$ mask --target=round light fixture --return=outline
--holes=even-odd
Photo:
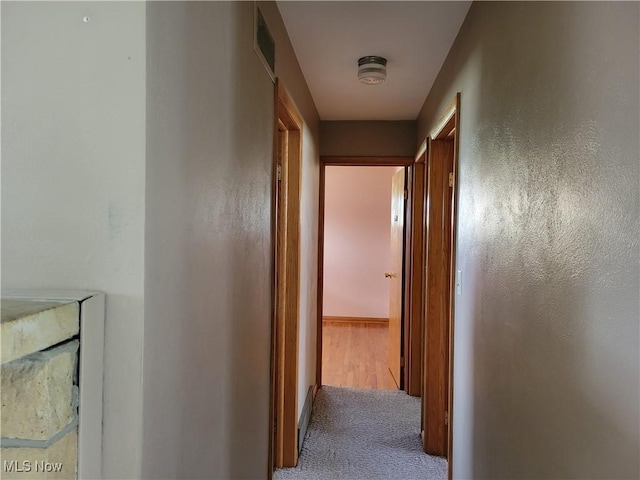
[[[360,58],[358,61],[358,78],[361,83],[372,85],[383,83],[386,78],[386,67],[387,61],[385,58],[377,56],[366,56]]]

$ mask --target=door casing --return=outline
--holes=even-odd
[[[318,253],[317,311],[316,376],[316,384],[319,389],[322,385],[322,344],[323,336],[322,329],[323,307],[322,303],[323,295],[324,243],[325,186],[326,166],[400,166],[412,168],[415,161],[414,157],[399,156],[395,157],[387,156],[320,156],[319,206]],[[403,320],[403,328],[405,333],[404,340],[405,348],[411,329],[409,315],[405,314]],[[409,305],[409,287],[407,283],[408,278],[406,274],[406,267],[403,273],[405,284],[403,305]],[[407,232],[411,232],[413,222],[410,215],[405,215]],[[405,365],[403,378],[406,379],[410,364],[405,361]],[[411,209],[412,196],[409,194],[407,202],[407,212]],[[415,318],[414,321],[421,321],[421,318]],[[403,355],[407,358],[406,350]],[[403,311],[408,312],[407,307]],[[418,369],[421,364],[417,364]]]
[[[423,384],[422,407],[423,443],[425,452],[448,457],[449,478],[452,478],[453,373],[453,359],[455,304],[456,241],[457,215],[460,92],[441,117],[431,136],[427,140],[427,173],[426,180],[427,190],[425,218],[432,230],[425,230],[425,311],[423,339]],[[445,237],[447,245],[446,252],[439,254],[430,250],[430,241]],[[440,249],[443,243],[436,241],[434,245]],[[445,179],[450,173],[449,185],[445,185]],[[449,192],[444,192],[443,187],[449,187]],[[439,205],[434,210],[433,205]]]
[[[406,309],[408,313],[407,334],[405,338],[405,390],[409,395],[418,397],[422,396],[422,336],[424,313],[424,243],[425,219],[424,215],[426,199],[425,192],[426,164],[426,144],[417,153],[410,177],[407,182],[411,201],[408,213],[411,217],[412,228],[408,231],[406,240],[407,250],[406,286],[408,293],[408,304]]]
[[[271,378],[268,468],[268,478],[272,477],[274,468],[295,467],[298,459],[297,398],[299,306],[300,274],[299,270],[300,246],[300,202],[303,123],[301,117],[278,79],[276,79],[275,90],[274,127],[274,149],[272,211],[273,279],[274,288],[273,299],[271,351]]]

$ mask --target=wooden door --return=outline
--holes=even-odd
[[[405,198],[405,172],[402,168],[392,176],[391,220],[390,271],[384,274],[390,280],[389,327],[389,369],[398,388],[400,388],[402,375],[401,363],[403,284],[402,280],[403,272],[404,222]]]
[[[426,280],[424,350],[423,354],[425,378],[423,386],[422,408],[424,451],[429,454],[443,456],[447,455],[448,435],[449,350],[450,306],[451,238],[452,187],[449,176],[453,172],[454,142],[446,139],[430,141],[428,164],[428,201],[426,238],[427,242],[426,255],[427,265]]]

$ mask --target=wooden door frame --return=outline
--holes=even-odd
[[[449,414],[448,431],[447,457],[448,461],[448,479],[452,480],[453,431],[452,427],[453,423],[454,370],[453,372],[454,360],[454,346],[456,277],[457,273],[456,266],[457,225],[458,211],[457,206],[459,194],[458,180],[459,170],[460,109],[461,101],[461,94],[459,91],[455,97],[455,110],[453,114],[453,128],[449,131],[448,135],[453,137],[454,148],[453,163],[453,186],[451,194],[451,247],[450,292],[449,345],[448,372],[449,372],[448,399],[448,410]]]
[[[271,347],[271,381],[270,390],[268,478],[272,477],[274,468],[295,467],[298,459],[297,398],[299,308],[300,273],[300,203],[302,156],[302,138],[303,120],[280,82],[276,78],[274,106],[274,125],[272,221],[273,269],[273,301]],[[282,135],[285,143],[279,180],[278,166],[280,158],[278,145]],[[280,189],[281,215],[276,214],[277,195]]]
[[[412,227],[407,240],[407,248],[409,255],[407,265],[408,312],[407,333],[405,337],[405,366],[405,391],[412,396],[420,397],[422,392],[422,336],[424,312],[424,244],[426,193],[426,140],[419,148],[414,160],[412,175],[409,194],[411,199],[411,223]]]
[[[318,238],[318,264],[317,293],[317,332],[316,355],[316,388],[322,388],[322,369],[323,311],[324,252],[325,186],[326,166],[392,166],[413,167],[416,158],[405,156],[321,156],[320,160]],[[409,288],[406,283],[403,301],[405,308],[409,305]],[[405,332],[411,331],[408,326],[409,316],[405,314],[403,320]],[[411,217],[406,215],[407,222],[406,230],[411,233]],[[409,208],[412,200],[410,195],[407,200],[407,208]],[[405,282],[409,280],[404,269]],[[408,368],[404,367],[406,377]],[[407,341],[405,336],[405,346]]]
[[[446,454],[448,461],[448,477],[452,480],[452,469],[453,437],[452,433],[453,417],[454,374],[453,370],[454,348],[455,304],[456,252],[457,228],[458,171],[460,112],[460,102],[461,96],[458,92],[453,101],[441,116],[427,142],[427,151],[430,147],[431,139],[438,140],[449,140],[453,142],[452,163],[452,186],[450,194],[451,207],[449,223],[451,243],[449,254],[449,272],[448,325],[448,337],[445,341],[448,354],[446,360],[446,385],[436,385],[445,389],[447,395],[445,417],[449,416],[445,428],[447,438],[445,442]],[[423,358],[424,364],[423,379],[425,390],[429,385],[427,377],[428,322],[425,317],[425,330],[423,336]],[[425,434],[423,438],[424,448],[427,453],[427,439]],[[429,282],[425,282],[425,294],[426,296]],[[426,409],[423,404],[422,412],[424,416]],[[423,395],[423,402],[427,400],[427,395]],[[425,308],[427,301],[427,297],[425,297]],[[429,418],[423,421],[429,422]]]

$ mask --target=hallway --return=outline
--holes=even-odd
[[[275,478],[444,478],[444,461],[421,454],[419,413],[437,415],[436,422],[426,420],[425,449],[448,454],[448,469],[454,479],[640,479],[640,23],[640,2],[395,1],[230,1],[80,2],[1,1],[1,287],[6,290],[83,290],[105,294],[103,333],[79,352],[103,351],[103,371],[94,375],[94,418],[102,433],[77,425],[99,445],[92,462],[102,479],[267,479],[278,465],[300,465],[296,469],[279,471]],[[328,168],[384,168],[390,158],[406,169],[406,213],[389,213],[388,224],[420,225],[402,239],[411,268],[375,267],[366,260],[348,269],[365,277],[356,284],[405,282],[404,318],[418,321],[399,329],[395,314],[390,331],[404,334],[400,355],[393,355],[392,374],[425,403],[396,390],[357,390],[337,382],[327,387],[330,370],[322,365],[323,317],[391,318],[376,300],[374,313],[324,308],[325,285],[338,285],[324,274],[326,186]],[[341,343],[327,346],[347,365],[353,352]],[[371,246],[372,231],[354,241],[357,254]],[[435,201],[452,206],[450,215],[433,215]],[[64,402],[70,422],[78,418],[76,402]],[[85,433],[69,445],[85,456]],[[355,192],[355,180],[340,187],[343,194]],[[47,462],[72,464],[64,454]],[[449,351],[428,347],[435,339]],[[400,377],[401,358],[409,375]],[[364,207],[357,217],[371,219]]]
[[[314,404],[312,416],[297,467],[275,471],[274,480],[317,480],[340,479],[356,480],[401,479],[443,480],[447,478],[447,463],[445,459],[424,454],[419,436],[420,416],[420,400],[399,391],[387,391],[341,388],[325,386],[319,390]]]

